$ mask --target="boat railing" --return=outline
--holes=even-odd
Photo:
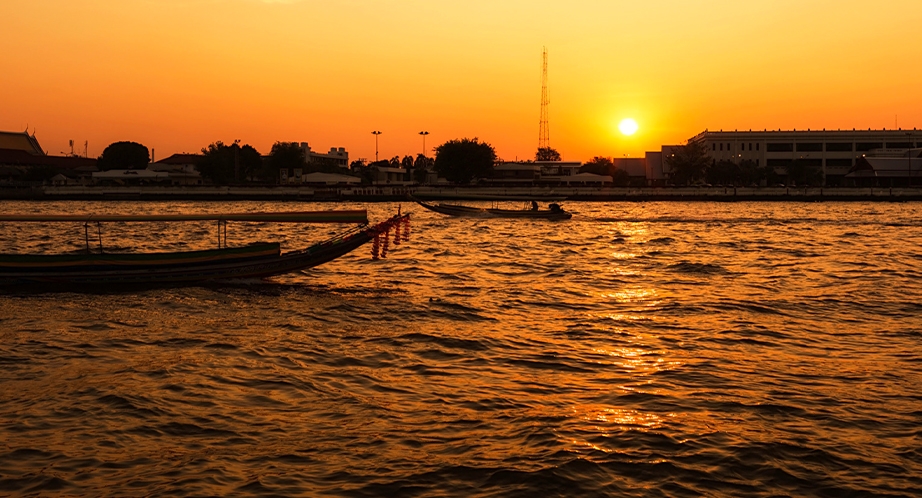
[[[341,243],[369,229],[367,223],[358,226],[342,233],[337,234],[329,238],[314,244],[306,248],[287,252],[282,255],[291,256],[305,254],[309,254],[321,248]]]
[[[284,253],[285,256],[291,256],[307,254],[311,254],[319,249],[328,247],[346,242],[357,236],[371,232],[374,232],[375,235],[390,228],[401,220],[409,216],[409,213],[395,215],[388,219],[372,225],[365,223],[316,243],[304,249],[292,251]]]

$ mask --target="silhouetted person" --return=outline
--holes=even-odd
[[[532,202],[531,200],[531,210],[536,211],[539,209],[538,203],[537,202],[533,200]]]

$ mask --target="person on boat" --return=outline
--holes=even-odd
[[[550,203],[549,206],[550,211],[555,212],[561,212],[562,210],[561,206],[557,203]]]
[[[531,210],[533,211],[537,211],[539,208],[538,204],[535,200],[531,201]]]

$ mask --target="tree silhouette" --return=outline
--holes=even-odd
[[[418,154],[413,163],[413,180],[416,182],[421,184],[425,182],[429,171],[433,168],[434,160],[421,154]]]
[[[262,158],[256,149],[249,145],[240,146],[238,139],[229,146],[220,141],[211,144],[207,147],[202,149],[202,154],[196,166],[203,177],[211,179],[213,183],[221,185],[242,181],[253,178],[257,175],[262,165]]]
[[[273,145],[266,164],[268,166],[263,170],[262,177],[267,180],[270,180],[279,178],[279,170],[284,169],[306,168],[304,151],[297,142],[277,142]]]
[[[613,159],[609,157],[595,156],[589,161],[583,164],[579,171],[612,177],[613,185],[618,186],[628,186],[630,183],[630,176],[626,171],[616,167]]]
[[[438,174],[453,183],[468,183],[475,178],[486,178],[490,176],[496,160],[496,154],[494,148],[486,142],[480,142],[475,138],[454,139],[444,143],[437,147],[434,168]]]
[[[722,160],[710,164],[706,170],[705,177],[707,182],[713,184],[739,184],[741,175],[740,165],[728,160]]]
[[[786,167],[789,184],[801,186],[815,186],[822,185],[823,176],[822,175],[821,166],[815,164],[816,160],[812,161],[808,159],[797,159]]]
[[[612,158],[599,156],[595,156],[580,167],[579,172],[586,172],[601,175],[611,175],[615,167]]]
[[[678,185],[685,185],[703,179],[706,171],[710,163],[703,143],[699,142],[689,142],[688,145],[677,147],[673,153],[665,158],[666,164],[670,166],[672,182]]]
[[[97,162],[97,168],[103,171],[114,169],[145,169],[150,162],[150,155],[147,147],[139,143],[128,141],[122,141],[113,143],[106,147]]]
[[[739,167],[739,184],[743,186],[757,186],[764,180],[768,179],[768,167],[759,167],[755,161],[747,159],[740,162]]]
[[[553,148],[549,147],[544,147],[542,148],[538,148],[536,153],[535,160],[538,161],[561,161],[561,156],[557,150]]]

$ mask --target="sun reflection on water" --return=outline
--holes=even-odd
[[[632,288],[624,288],[618,291],[612,292],[605,292],[601,294],[601,297],[606,298],[612,298],[617,302],[622,303],[642,301],[657,294],[654,289],[636,287]]]

